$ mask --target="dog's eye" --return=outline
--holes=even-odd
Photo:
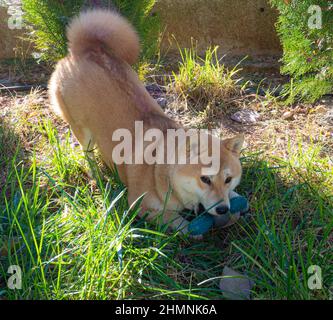
[[[233,177],[229,177],[225,180],[225,184],[227,184],[231,182],[232,178]]]
[[[206,176],[201,176],[201,178],[200,178],[202,182],[208,185],[212,185],[210,184],[212,183],[210,178]]]

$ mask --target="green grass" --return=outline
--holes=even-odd
[[[126,197],[126,191],[115,175],[102,166],[90,162],[96,177],[92,181],[87,177],[88,163],[78,148],[73,146],[71,134],[57,131],[56,127],[45,117],[41,117],[37,122],[24,120],[22,116],[16,126],[19,131],[4,121],[0,122],[0,165],[3,170],[0,174],[0,296],[9,299],[152,299],[220,299],[222,296],[218,286],[224,265],[249,275],[255,282],[252,296],[256,299],[329,299],[329,289],[333,284],[332,250],[333,206],[333,170],[330,158],[322,154],[320,146],[312,144],[305,148],[300,144],[297,150],[289,150],[289,160],[271,157],[261,154],[245,154],[242,160],[244,168],[243,180],[238,191],[250,199],[251,213],[248,218],[225,230],[215,230],[206,235],[203,241],[195,241],[166,230],[166,226],[156,227],[138,218],[140,200],[129,208]],[[7,272],[9,265],[18,265],[22,268],[23,278],[22,290],[9,290],[5,284],[9,276]],[[309,291],[307,284],[309,265],[320,265],[323,275],[323,290]],[[33,146],[27,147],[25,142],[33,139]],[[23,128],[29,126],[30,138]],[[39,133],[38,140],[34,133]]]
[[[192,110],[198,112],[202,111],[209,105],[216,105],[221,107],[226,101],[239,95],[240,89],[236,76],[239,71],[238,65],[229,71],[218,57],[218,47],[210,48],[207,49],[203,58],[199,55],[196,48],[193,45],[192,48],[179,49],[181,57],[179,64],[179,68],[177,72],[173,72],[171,90],[185,99],[190,102],[190,106]]]

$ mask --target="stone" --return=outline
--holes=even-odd
[[[155,83],[150,83],[145,86],[147,91],[151,94],[160,94],[165,92],[165,89],[157,84]]]
[[[245,110],[241,110],[233,114],[231,117],[232,120],[243,124],[253,124],[257,122],[260,118],[260,114],[258,112],[248,109],[243,109]]]
[[[159,97],[161,98],[157,98],[156,100],[159,105],[163,108],[166,108],[167,104],[167,99],[163,97]]]
[[[244,275],[226,266],[225,265],[222,275],[223,277],[220,282],[220,288],[222,291],[223,295],[226,299],[235,300],[249,300],[252,287],[254,286],[254,282]]]
[[[324,117],[324,120],[327,124],[332,125],[333,125],[333,108],[331,111],[330,109]]]
[[[294,116],[293,112],[289,111],[286,111],[284,114],[283,112],[282,119],[287,120],[293,120]]]

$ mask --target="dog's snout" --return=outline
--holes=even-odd
[[[219,215],[223,215],[227,213],[228,213],[229,209],[229,207],[225,205],[221,205],[223,206],[218,206],[216,209],[216,213]]]

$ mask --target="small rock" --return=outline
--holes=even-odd
[[[220,282],[220,288],[223,292],[223,296],[227,299],[236,300],[249,300],[252,287],[254,286],[254,282],[250,280],[247,276],[243,275],[232,269],[226,266],[223,270],[222,278]]]
[[[157,93],[161,93],[165,92],[165,89],[157,84],[155,83],[150,83],[152,84],[148,84],[146,85],[146,89],[150,94]]]
[[[324,121],[330,125],[333,125],[333,109],[329,111],[324,117]]]
[[[162,97],[158,98],[156,100],[159,105],[163,108],[166,108],[167,104],[167,99]]]
[[[246,109],[239,111],[232,115],[231,118],[234,121],[244,124],[252,124],[257,122],[260,118],[260,114],[255,111],[247,109]]]
[[[289,111],[287,111],[282,115],[282,119],[287,120],[293,120],[294,116],[293,112]]]
[[[257,92],[256,88],[254,87],[249,87],[245,89],[244,92],[249,95],[254,94],[258,93]]]

